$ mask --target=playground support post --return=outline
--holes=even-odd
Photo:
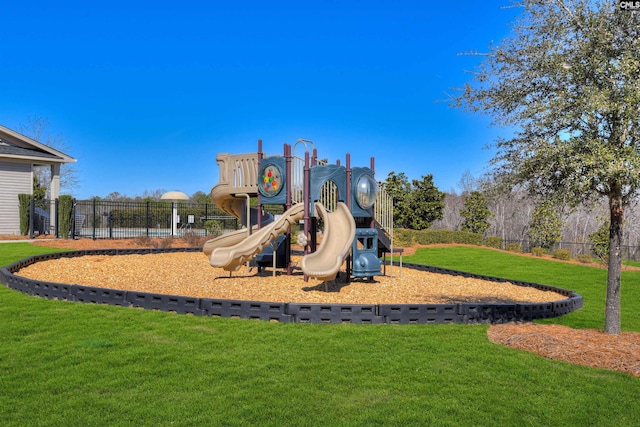
[[[309,209],[309,197],[310,175],[309,156],[309,152],[305,150],[305,160],[304,167],[303,186],[304,220],[304,229],[305,237],[309,236],[309,224],[310,220]],[[305,245],[303,253],[307,256],[308,250],[308,245]],[[305,273],[304,277],[304,281],[307,282],[309,278]]]
[[[246,217],[247,237],[248,237],[252,234],[251,231],[251,214],[250,199],[250,195],[245,193],[241,193],[243,194],[238,194],[235,196],[240,197],[245,197],[246,199],[246,203],[245,207]],[[260,216],[258,213],[258,217]]]
[[[245,210],[246,214],[247,238],[251,236],[252,232],[251,215],[251,210],[250,201],[251,199],[249,194],[243,193],[245,194],[238,194],[237,196],[245,197],[246,198],[246,202]],[[250,269],[250,263],[251,262],[247,261],[246,266],[247,271],[251,270]],[[258,212],[257,216],[260,217],[260,213]],[[230,278],[231,276],[231,271],[230,273]]]
[[[350,153],[346,153],[346,204],[350,212],[351,210],[351,181],[352,177]],[[346,267],[347,283],[350,283],[351,273],[351,266],[352,258],[349,254],[346,261]]]
[[[292,193],[291,195],[293,178],[292,177],[292,164],[291,145],[285,143],[284,146],[285,166],[286,182],[285,181],[286,189],[286,210],[290,210],[292,203]]]
[[[292,164],[291,145],[284,143],[285,168],[286,182],[285,181],[286,189],[286,195],[285,206],[286,210],[290,210],[292,203],[292,180],[293,182],[292,173]],[[287,275],[292,275],[291,250],[291,231],[289,228],[285,241],[285,258],[287,266]],[[274,245],[274,272],[275,270],[275,247]]]
[[[272,256],[272,276],[276,278],[277,258],[277,239],[272,240],[272,251],[273,249]],[[286,239],[285,241],[285,245],[287,243]],[[289,232],[290,231],[286,232],[289,233]]]
[[[376,158],[372,157],[370,159],[370,168],[372,172],[372,176],[374,179],[375,181],[375,159]],[[370,228],[375,228],[375,217],[372,217],[370,223]]]
[[[260,229],[262,225],[262,217],[261,213],[262,209],[261,202],[261,194],[259,190],[257,193],[257,205],[258,209],[257,218],[257,223],[258,229]],[[262,145],[262,139],[258,139],[258,150],[257,155],[258,167],[259,169],[263,158]]]
[[[346,199],[345,201],[347,206],[351,211],[351,174],[350,153],[346,153],[346,193],[345,197]]]

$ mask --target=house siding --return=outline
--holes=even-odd
[[[32,167],[31,163],[23,162],[12,162],[0,161],[0,235],[15,235],[20,234],[19,209],[18,194],[25,193],[32,194]]]

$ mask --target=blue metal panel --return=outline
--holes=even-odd
[[[382,262],[378,257],[378,231],[373,228],[357,228],[352,245],[352,256],[353,260],[352,267],[352,275],[356,277],[368,277],[380,275]]]
[[[339,165],[331,165],[321,166],[317,165],[311,167],[310,172],[310,214],[314,216],[314,202],[320,200],[321,190],[322,186],[328,181],[334,182],[337,188],[339,201],[346,202],[346,167]]]

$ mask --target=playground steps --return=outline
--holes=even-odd
[[[374,226],[378,233],[378,251],[380,256],[385,252],[391,252],[392,248],[392,236],[389,235],[386,230],[382,228],[378,221],[374,220]]]

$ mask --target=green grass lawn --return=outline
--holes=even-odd
[[[12,243],[14,242],[0,243],[0,266],[6,266],[27,257],[38,254],[43,254],[67,251],[64,249],[46,247],[33,245],[29,243],[22,242]]]
[[[191,316],[135,309],[47,300],[27,296],[0,286],[0,426],[136,425],[361,426],[383,425],[414,426],[576,425],[629,426],[640,425],[640,380],[625,374],[576,366],[489,343],[484,325],[382,325],[291,324]],[[480,273],[550,284],[577,291],[585,296],[585,309],[553,321],[576,327],[602,327],[601,301],[586,301],[605,297],[601,270],[581,266],[565,271],[571,265],[536,259],[530,266],[528,259],[479,248],[425,248],[407,260]],[[0,245],[0,264],[5,265],[30,253],[44,253],[44,248]],[[623,277],[623,302],[638,302],[638,275]],[[623,316],[624,329],[640,331],[640,322],[628,309]]]
[[[494,251],[479,247],[436,247],[419,249],[415,255],[403,257],[403,262],[423,264],[487,275],[550,285],[575,291],[584,297],[584,308],[562,317],[549,320],[545,323],[556,323],[578,328],[586,328],[603,329],[606,291],[607,269],[558,262],[532,257],[525,257],[505,252]],[[630,331],[640,331],[640,271],[623,271],[621,279],[622,293],[622,329]]]

